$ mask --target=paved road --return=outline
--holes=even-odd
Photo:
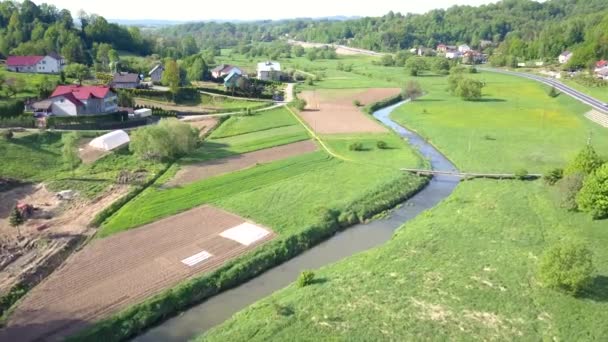
[[[503,70],[502,69],[486,68],[479,68],[482,70],[499,73],[517,76],[526,78],[549,85],[581,102],[586,104],[603,113],[608,113],[608,104],[601,101],[565,85],[562,83],[554,79],[527,73]]]

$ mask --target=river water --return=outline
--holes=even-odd
[[[451,176],[435,176],[423,190],[394,210],[386,217],[366,224],[358,224],[339,233],[328,240],[314,247],[295,258],[288,261],[237,287],[219,294],[148,331],[133,340],[140,342],[173,341],[186,341],[203,333],[213,327],[222,323],[237,312],[293,282],[303,270],[319,268],[358,253],[383,244],[392,237],[396,229],[422,212],[433,207],[452,193],[458,183],[458,179]],[[418,149],[422,155],[430,161],[433,169],[445,171],[456,170],[455,166],[431,145],[419,136],[399,125],[390,119],[391,112],[405,102],[400,103],[380,110],[373,114],[376,118],[408,140],[410,144]]]

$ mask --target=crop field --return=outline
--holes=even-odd
[[[220,234],[232,228],[241,226],[245,221],[239,217],[215,208],[204,206],[107,239],[94,241],[82,251],[74,255],[66,265],[30,293],[11,316],[8,328],[0,330],[0,340],[6,341],[48,339],[56,340],[69,335],[80,329],[129,305],[140,301],[197,274],[215,269],[226,261],[246,252],[273,238],[273,233],[267,229],[267,235],[248,245],[237,242]]]
[[[605,247],[608,242],[606,223],[601,221],[590,222],[585,214],[568,212],[559,207],[551,189],[541,182],[499,181],[476,180],[462,183],[453,195],[438,206],[403,226],[391,241],[385,245],[315,271],[319,282],[301,289],[292,285],[249,307],[199,339],[206,341],[246,340],[250,341],[281,340],[348,340],[355,336],[357,340],[417,340],[431,337],[438,340],[600,340],[608,334],[608,294],[606,283],[608,252]],[[540,287],[536,274],[540,254],[549,246],[563,239],[572,239],[586,241],[593,251],[597,271],[592,287],[580,299]]]
[[[314,142],[308,140],[299,142],[232,156],[224,158],[210,160],[196,164],[183,165],[172,179],[164,185],[168,187],[182,186],[197,181],[219,175],[244,169],[258,165],[307,153],[313,152],[318,148]]]
[[[554,167],[562,167],[590,140],[597,150],[607,156],[608,146],[608,130],[586,119],[583,115],[589,108],[569,97],[562,95],[553,99],[546,94],[549,89],[535,82],[515,77],[490,73],[483,73],[473,76],[487,83],[483,90],[484,98],[480,101],[464,101],[447,93],[445,78],[432,77],[433,82],[421,83],[424,90],[428,95],[397,109],[392,116],[397,121],[407,127],[412,128],[428,139],[455,162],[462,171],[514,172],[519,169],[525,169],[531,172],[543,172]]]
[[[351,89],[343,91],[335,90],[329,91],[325,90],[305,91],[298,95],[308,102],[305,110],[300,112],[300,115],[315,132],[322,134],[351,133],[370,133],[387,132],[386,128],[364,113],[353,102],[358,101],[363,105],[369,104],[397,95],[400,89],[390,88],[385,89],[374,89],[355,91]]]

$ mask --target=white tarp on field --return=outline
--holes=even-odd
[[[237,242],[245,246],[249,246],[265,237],[270,234],[270,232],[260,227],[250,223],[244,223],[229,229],[221,233],[220,236]]]
[[[109,151],[129,143],[130,139],[127,133],[122,130],[117,130],[101,136],[94,139],[89,143],[89,146],[102,150]]]
[[[210,253],[206,251],[202,251],[202,252],[196,254],[185,259],[181,260],[182,263],[188,266],[192,267],[212,257]]]

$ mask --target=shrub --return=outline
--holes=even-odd
[[[354,100],[353,103],[353,105],[357,107],[361,107],[362,105],[362,103],[358,100]]]
[[[543,175],[543,178],[546,184],[553,185],[554,185],[560,180],[563,178],[563,169],[559,168],[556,168],[549,171]]]
[[[591,145],[586,145],[579,153],[572,162],[568,165],[564,171],[564,175],[571,175],[579,173],[586,176],[592,173],[595,169],[599,168],[602,164],[602,160]]]
[[[349,150],[354,151],[362,151],[363,149],[363,144],[359,142],[354,142],[349,145]]]
[[[4,140],[11,140],[13,137],[14,136],[12,131],[10,130],[1,130],[0,133],[0,138]]]
[[[314,84],[314,79],[312,77],[308,77],[306,80],[306,84],[310,86],[313,86]]]
[[[303,287],[313,284],[315,276],[315,273],[311,271],[303,271],[300,275],[297,282],[298,287],[302,288]]]
[[[401,93],[403,98],[410,99],[414,101],[423,94],[423,91],[420,85],[417,81],[408,81],[407,83],[402,89]]]
[[[584,180],[582,187],[576,198],[576,203],[579,209],[590,213],[594,219],[601,219],[608,218],[608,163],[605,164]]]
[[[387,143],[384,141],[377,141],[376,145],[378,149],[387,149],[388,147]]]
[[[516,171],[515,174],[514,173],[516,179],[521,180],[525,180],[529,173],[528,172],[526,169],[520,169]]]
[[[0,117],[5,118],[10,118],[19,116],[23,114],[25,106],[23,101],[19,100],[13,100],[11,101],[7,101],[0,104]]]
[[[561,198],[560,201],[560,205],[564,208],[572,211],[578,209],[578,206],[576,202],[576,198],[578,193],[583,185],[584,176],[580,174],[575,174],[573,175],[567,175],[557,183],[559,193]]]
[[[555,87],[551,87],[548,93],[549,97],[553,98],[557,98],[555,97],[559,96],[559,92],[557,91]]]
[[[134,154],[143,159],[154,159],[158,160],[167,159],[172,159],[190,153],[197,147],[199,140],[199,131],[188,124],[174,119],[162,119],[157,125],[144,127],[133,131],[131,138],[130,149]]]
[[[307,104],[306,100],[302,99],[296,99],[295,101],[294,99],[294,105],[297,110],[302,111],[306,108]]]
[[[592,258],[592,252],[584,245],[580,243],[569,242],[556,245],[552,247],[543,254],[540,262],[539,273],[539,277],[544,286],[555,289],[561,290],[567,293],[575,295],[578,294],[590,284],[594,270]]]

